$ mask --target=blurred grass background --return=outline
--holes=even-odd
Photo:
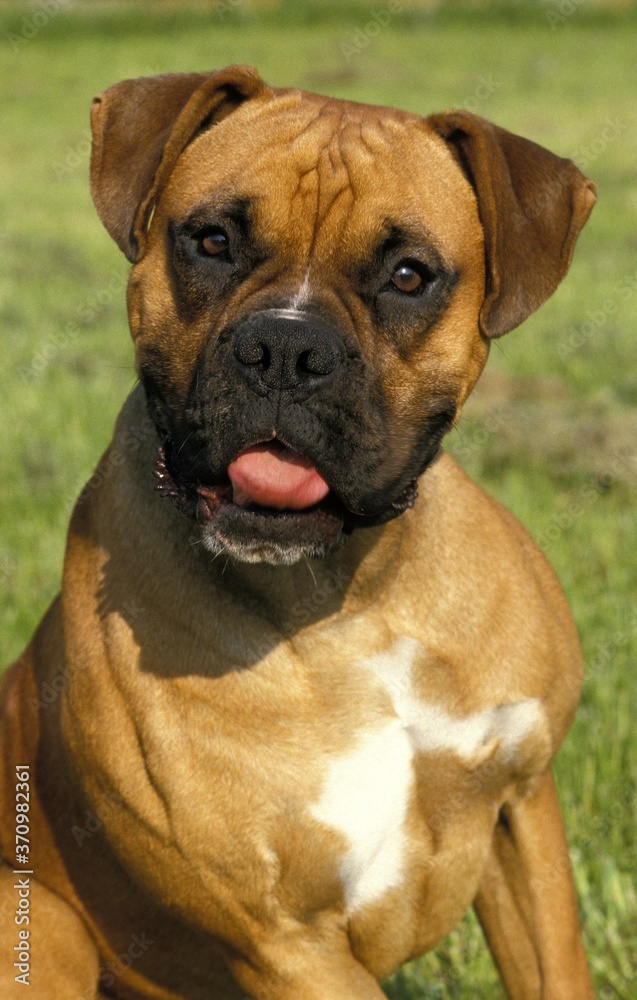
[[[599,998],[637,998],[637,902],[635,884],[637,594],[635,501],[637,489],[637,227],[637,76],[637,13],[634,2],[579,0],[440,2],[417,0],[339,3],[328,0],[211,0],[197,3],[40,0],[0,5],[0,84],[2,92],[0,166],[0,333],[2,348],[0,483],[0,664],[5,665],[21,650],[58,587],[66,526],[73,501],[108,441],[115,415],[135,379],[124,306],[126,264],[97,221],[88,193],[88,111],[92,95],[121,78],[252,62],[272,84],[291,84],[359,100],[397,105],[422,113],[463,105],[574,160],[599,184],[600,200],[580,240],[571,273],[553,299],[519,330],[496,343],[486,372],[448,446],[477,480],[515,512],[543,546],[566,588],[582,638],[587,668],[582,706],[555,766],[580,894],[584,934]],[[406,968],[385,985],[393,1000],[496,999],[504,995],[472,915],[434,953]]]

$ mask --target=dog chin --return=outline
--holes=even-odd
[[[329,550],[327,546],[321,551],[303,544],[291,544],[285,548],[278,543],[269,545],[263,541],[250,546],[243,542],[237,543],[227,538],[205,535],[203,539],[203,545],[214,557],[223,553],[239,562],[252,563],[266,563],[272,565],[291,565],[305,558],[320,558],[326,555]]]
[[[266,563],[272,565],[291,565],[304,558],[322,558],[339,547],[347,536],[343,523],[319,510],[269,513],[236,509],[232,504],[222,510],[206,524],[201,525],[202,543],[205,549],[214,556],[224,554],[238,561],[249,563]]]

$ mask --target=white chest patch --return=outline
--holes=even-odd
[[[389,889],[400,885],[404,877],[405,831],[404,826],[414,781],[413,754],[416,750],[425,752],[450,751],[470,766],[476,766],[494,751],[502,764],[515,763],[526,737],[538,733],[549,741],[547,721],[540,699],[530,698],[514,703],[499,705],[462,717],[454,716],[441,706],[428,704],[416,695],[412,680],[413,665],[420,649],[418,640],[402,636],[388,651],[357,664],[373,673],[389,695],[396,714],[380,729],[361,732],[357,747],[348,754],[330,759],[320,800],[310,807],[311,814],[319,821],[345,835],[349,846],[341,864],[340,875],[344,888],[347,911],[351,913],[380,898]]]
[[[429,704],[415,694],[412,677],[413,664],[420,648],[416,639],[402,637],[386,652],[361,663],[373,672],[388,691],[394,707],[415,748],[424,752],[447,751],[453,752],[468,764],[478,764],[497,744],[499,759],[504,763],[514,763],[521,744],[533,733],[548,735],[546,716],[540,698],[528,698],[514,703],[497,705],[479,712],[460,717],[452,715],[442,706]]]
[[[401,883],[403,875],[403,828],[413,781],[412,750],[409,739],[398,719],[392,719],[382,729],[362,734],[356,749],[349,754],[331,760],[321,798],[311,809],[312,816],[345,835],[350,845],[341,865],[341,879],[344,887],[347,910],[351,912],[382,896],[386,890]]]

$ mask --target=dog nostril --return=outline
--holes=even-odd
[[[314,374],[312,367],[310,365],[310,351],[308,350],[300,354],[297,360],[296,369],[298,374],[305,375]]]
[[[298,375],[305,376],[325,376],[331,374],[337,366],[338,360],[338,353],[325,349],[321,350],[309,349],[300,353],[296,363],[296,371]]]
[[[239,361],[243,364],[262,370],[269,368],[271,356],[270,351],[267,345],[257,340],[242,342],[240,350],[236,351]]]

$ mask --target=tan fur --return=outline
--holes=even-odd
[[[15,765],[31,764],[31,856],[36,907],[31,997],[94,1000],[99,967],[108,996],[200,1000],[332,1000],[381,998],[378,981],[406,960],[434,947],[474,902],[511,997],[576,1000],[593,996],[580,940],[570,866],[549,766],[576,712],[582,665],[575,630],[558,583],[543,556],[514,518],[473,484],[450,457],[443,455],[422,475],[416,507],[383,526],[356,530],[344,546],[322,559],[281,567],[211,558],[175,508],[153,492],[151,474],[157,443],[139,386],[126,402],[92,488],[79,500],[70,527],[61,593],[3,686],[1,850],[13,866]],[[308,277],[311,294],[358,340],[364,356],[380,373],[390,419],[407,452],[425,398],[451,394],[460,410],[487,357],[484,226],[488,209],[467,178],[440,124],[402,113],[257,86],[235,72],[248,97],[196,138],[188,115],[147,236],[136,200],[125,219],[112,191],[95,201],[121,246],[142,247],[130,278],[129,307],[137,358],[150,348],[164,360],[164,389],[173,408],[183,405],[200,349],[231,318],[267,305],[272,287],[292,298]],[[350,914],[340,868],[349,848],[345,834],[315,818],[330,765],[356,753],[362,738],[393,724],[397,711],[373,664],[406,639],[415,651],[411,679],[416,713],[421,702],[457,726],[457,746],[415,751],[402,840],[404,874],[399,883]],[[462,275],[449,305],[426,337],[397,351],[379,336],[346,271],[389,211],[427,224],[433,242]],[[259,198],[257,229],[273,250],[270,259],[211,312],[193,322],[178,314],[167,261],[167,221],[222,191],[247,189]],[[536,698],[540,722],[507,743],[504,727],[475,740],[465,720]],[[0,897],[1,941],[13,940],[12,881],[6,870]],[[570,190],[579,230],[590,207],[592,186],[569,175]],[[3,952],[0,985],[5,997],[21,996]],[[142,933],[152,943],[126,967],[117,960]],[[493,258],[502,297],[517,278]],[[490,306],[504,325],[514,306]],[[535,288],[528,311],[551,291]],[[553,287],[569,265],[556,260]],[[136,212],[136,245],[127,241]]]

